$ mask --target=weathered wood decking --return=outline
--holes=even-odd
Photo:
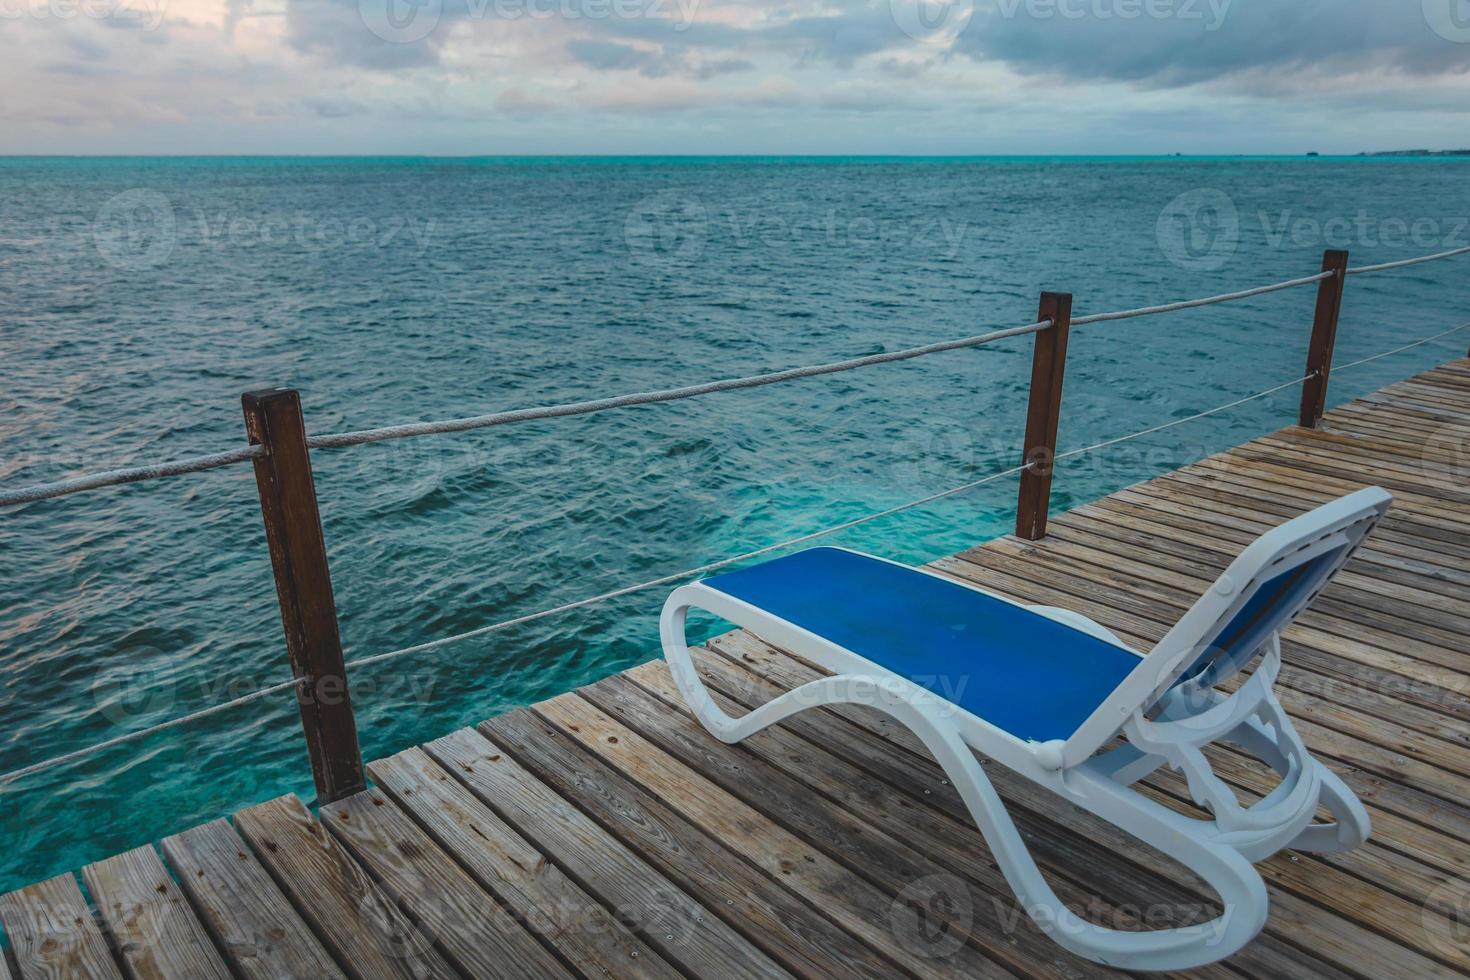
[[[768,977],[1093,977],[1112,972],[1063,953],[1025,918],[943,774],[908,733],[866,709],[812,711],[732,748],[709,737],[688,715],[659,662],[371,764],[375,788],[311,815],[296,798],[281,798],[82,870],[90,905],[71,874],[4,897],[0,910],[19,976],[152,977]],[[1260,865],[1272,892],[1272,915],[1261,937],[1200,976],[1431,977],[1470,973],[1470,519],[1470,361],[1457,361],[1337,409],[1321,431],[1287,429],[1053,519],[1046,541],[997,540],[937,563],[945,572],[1027,601],[1071,606],[1147,649],[1245,543],[1264,528],[1370,481],[1392,490],[1398,502],[1367,548],[1288,635],[1280,693],[1306,740],[1367,802],[1375,825],[1371,842],[1345,855],[1281,854]],[[1127,929],[1215,914],[1198,882],[1124,836],[991,766],[991,774],[1060,893],[1089,916]],[[813,668],[746,634],[717,639],[701,657],[710,682],[730,704],[751,705],[815,676]],[[1268,788],[1256,764],[1222,749],[1213,760],[1245,797]],[[1187,807],[1183,781],[1165,772],[1145,784],[1169,806]]]

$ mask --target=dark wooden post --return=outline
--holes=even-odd
[[[1322,271],[1335,273],[1320,281],[1306,368],[1307,379],[1303,385],[1299,419],[1299,425],[1309,428],[1317,428],[1325,411],[1325,404],[1345,283],[1349,253],[1344,250],[1326,250],[1323,257]]]
[[[298,392],[286,388],[244,393],[242,401],[249,442],[266,446],[268,454],[255,459],[254,469],[277,590],[286,644],[295,677],[307,679],[296,691],[320,805],[335,801],[365,789],[364,772],[348,688],[327,558]]]
[[[1035,334],[1033,362],[1023,460],[1029,467],[1021,472],[1015,535],[1026,540],[1038,540],[1045,536],[1048,514],[1071,313],[1072,298],[1070,294],[1044,292],[1041,297],[1037,321],[1051,319],[1052,326]]]

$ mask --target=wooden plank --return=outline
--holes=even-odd
[[[246,980],[269,980],[288,977],[309,977],[313,980],[341,980],[344,975],[238,835],[225,820],[217,820],[163,840],[160,848],[207,932],[225,954],[234,970]]]
[[[321,808],[321,822],[337,837],[416,925],[419,933],[438,947],[464,975],[478,977],[566,978],[572,974],[522,926],[521,922],[488,893],[379,790],[369,790]],[[649,976],[666,975],[650,970]]]
[[[1384,662],[1405,662],[1405,676],[1419,680],[1423,669],[1438,666],[1447,668],[1438,682],[1448,690],[1465,689],[1463,659],[1454,648],[1420,642],[1415,637],[1382,630],[1363,621],[1357,605],[1332,598],[1333,590],[1329,589],[1293,627],[1294,634],[1299,640],[1347,654],[1343,641],[1363,648],[1367,657],[1377,656]],[[1191,548],[1188,532],[1176,526],[1182,519],[1174,512],[1179,507],[1167,501],[1110,499],[1088,509],[1088,514],[1133,530],[1155,535],[1160,542],[1174,541],[1187,557],[1196,553],[1195,561],[1206,562],[1206,556]],[[1213,516],[1202,508],[1194,508],[1198,520],[1210,520]],[[1249,541],[1241,541],[1228,552],[1236,555]],[[974,557],[971,551],[958,556],[966,560]],[[1226,557],[1215,567],[1222,568]]]
[[[828,773],[839,781],[838,794],[852,794],[840,801],[854,812],[923,841],[933,857],[992,892],[991,904],[1001,908],[1015,901],[1008,882],[989,863],[987,843],[943,773],[920,745],[917,755],[876,737],[846,729],[836,715],[808,711],[743,744],[761,758],[805,781],[812,791],[831,795]],[[1072,907],[1086,909],[1105,924],[1132,929],[1164,928],[1218,912],[1213,896],[1181,868],[1176,879],[1159,872],[1160,860],[1121,862],[1117,855],[1144,850],[1095,819],[1076,820],[1057,807],[1044,814],[1032,804],[1034,789],[1016,777],[998,778],[1012,791],[1006,800],[1018,827],[1059,896]],[[785,691],[713,653],[698,649],[695,657],[716,701],[726,711],[737,715]],[[1319,975],[1269,935],[1233,957],[1230,967],[1257,974]],[[623,675],[664,701],[668,710],[688,714],[664,663],[653,661]],[[1234,976],[1226,967],[1210,966],[1192,971],[1191,976]],[[824,760],[829,751],[851,767]],[[1148,921],[1140,920],[1133,909],[1148,909]],[[1038,950],[1017,951],[1035,960]],[[941,822],[930,818],[930,812],[946,817]],[[976,857],[983,863],[978,870],[970,859]],[[874,809],[889,811],[885,820]]]
[[[1345,751],[1354,764],[1373,770],[1381,777],[1402,782],[1408,777],[1417,789],[1438,795],[1446,804],[1457,805],[1470,795],[1470,779],[1457,761],[1470,750],[1441,743],[1426,743],[1403,729],[1350,716],[1322,721],[1344,723],[1341,732],[1302,718],[1298,726],[1311,745],[1313,733],[1332,756]],[[1062,589],[1077,588],[1098,600],[1092,611],[1099,614],[1104,625],[1113,626],[1108,608],[1114,605],[1148,603],[1134,587],[1103,584],[1091,580],[1083,566],[1076,563],[1060,574],[1054,563],[1039,564],[1033,571],[1018,569],[1013,563],[980,557],[976,560],[998,564],[1010,575],[1002,590],[1025,601],[1057,604],[1059,596],[1037,580],[1053,580]],[[1150,612],[1159,634],[1177,618],[1177,610]],[[997,588],[994,578],[977,571],[963,571],[974,582]],[[1300,700],[1290,688],[1278,688],[1278,693],[1289,708]],[[968,569],[979,569],[973,562],[960,563]]]
[[[645,790],[596,757],[585,753],[568,765],[569,740],[555,737],[528,712],[520,711],[484,722],[482,728],[490,739],[525,768],[612,833],[694,898],[726,919],[752,941],[794,973],[815,978],[844,975],[865,980],[885,980],[903,971],[882,949],[867,944],[742,859],[701,828],[682,817],[656,795]]]
[[[675,886],[627,847],[555,794],[477,732],[463,730],[428,744],[425,750],[484,803],[544,853],[553,854],[564,873],[605,906],[618,909],[641,937],[667,958],[695,976],[765,977],[788,974],[723,920]]]
[[[1401,894],[1417,902],[1453,894],[1443,886],[1470,873],[1470,849],[1454,838],[1369,805],[1375,831],[1366,846],[1346,853],[1315,856],[1355,873],[1364,873],[1358,862],[1389,867],[1400,876]],[[1037,794],[1024,782],[997,768],[990,774],[1009,804],[1061,823],[1067,823],[1120,856],[1149,866],[1158,863],[1116,828],[1076,813],[1046,794]],[[709,648],[754,677],[769,681],[776,690],[787,690],[820,677],[820,672],[741,630],[712,640]],[[936,780],[942,777],[922,744],[912,734],[880,713],[858,708],[834,708],[828,713],[853,727],[833,732],[826,743],[837,747],[864,746],[864,734],[874,735],[907,753],[910,761],[896,766]],[[1264,792],[1276,783],[1275,776],[1231,753],[1222,753],[1210,758],[1218,773],[1231,784]],[[1403,871],[1411,862],[1423,870],[1424,887],[1417,889],[1401,880]],[[952,806],[946,793],[927,795],[926,801]]]
[[[120,980],[122,975],[73,875],[63,874],[0,897],[0,920],[9,938],[21,980],[41,980],[48,978],[71,980]]]
[[[1297,622],[1309,626],[1321,622],[1324,615],[1329,614],[1361,624],[1375,642],[1390,650],[1394,649],[1429,658],[1453,655],[1462,649],[1463,638],[1454,631],[1423,623],[1398,614],[1387,603],[1372,601],[1348,602],[1336,597],[1345,591],[1334,583]],[[1190,516],[1194,519],[1239,525],[1245,522],[1229,516],[1225,510],[1204,499],[1181,500],[1146,484],[1117,493],[1117,498],[1136,502],[1145,508]]]
[[[1291,688],[1308,692],[1319,692],[1335,702],[1459,745],[1470,741],[1470,719],[1465,711],[1445,711],[1446,706],[1454,706],[1448,698],[1432,707],[1423,706],[1402,696],[1401,685],[1391,684],[1388,674],[1376,671],[1355,672],[1347,683],[1339,681],[1340,675],[1318,673],[1316,669],[1329,663],[1321,650],[1303,646],[1294,633],[1283,648],[1289,663],[1302,669],[1287,679]],[[1050,537],[1055,541],[1117,550],[1132,557],[1145,557],[1146,549],[1120,544],[1111,538],[1055,523]],[[1462,708],[1470,709],[1470,701],[1461,697]],[[1156,557],[1162,553],[1162,549],[1155,549]]]
[[[1367,966],[1369,974],[1390,975],[1399,968],[1424,971],[1423,975],[1447,975],[1444,968],[1374,934],[1374,930],[1325,911],[1307,895],[1286,893],[1273,888],[1272,913],[1265,935],[1229,961],[1251,976],[1298,975],[1300,968],[1265,967],[1236,962],[1241,956],[1269,954],[1270,934],[1296,944],[1309,955],[1333,959],[1340,969],[1355,972]],[[1033,849],[1077,847],[1065,841],[1081,836],[1094,839],[1124,858],[1158,866],[1159,858],[1116,829],[1076,813],[1071,807],[1035,790],[1000,767],[990,766],[989,772],[1013,809],[1049,805],[1056,824],[1048,833],[1026,833]],[[862,739],[854,738],[851,731],[832,730],[837,712],[819,711],[800,716],[827,730],[819,737],[823,744],[841,745],[850,750],[862,751],[868,748]],[[1350,917],[1361,911],[1353,902],[1363,902],[1364,887],[1339,874],[1337,902]],[[932,766],[924,747],[904,730],[895,726],[892,730],[902,733],[914,755],[910,765],[922,770]],[[1301,866],[1284,854],[1267,871],[1269,879],[1279,884]],[[1416,922],[1417,906],[1399,902],[1395,922]],[[876,713],[848,709],[842,713],[855,720],[880,719]],[[726,637],[718,645],[746,649],[749,641]],[[804,664],[798,675],[808,680],[818,675],[817,669]],[[640,678],[653,670],[652,666],[640,669]],[[1292,952],[1277,950],[1276,954],[1291,957]],[[1318,873],[1333,876],[1331,870],[1323,869]],[[1159,898],[1145,906],[1152,910]],[[934,793],[927,800],[945,795]]]
[[[360,978],[449,978],[459,976],[433,944],[323,828],[295,796],[286,796],[239,812],[234,819],[238,830],[317,936],[350,975]]]
[[[1378,800],[1400,814],[1453,832],[1465,839],[1470,830],[1470,811],[1457,802],[1425,796],[1417,784],[1410,785],[1405,778],[1409,760],[1389,753],[1369,740],[1347,740],[1337,733],[1301,719],[1298,727],[1303,730],[1314,750],[1342,760],[1355,767],[1371,757],[1388,776],[1359,775],[1355,768],[1344,773],[1345,777],[1364,800]],[[1003,581],[990,574],[972,579],[1003,592],[1032,601],[1056,601],[1056,597],[1038,590],[1031,578],[1008,575]],[[1070,605],[1113,626],[1119,625],[1104,600],[1099,606],[1070,600]],[[1161,633],[1164,626],[1157,626],[1156,631]]]
[[[964,902],[947,909],[944,870],[876,829],[832,807],[822,806],[807,792],[747,756],[734,763],[721,759],[717,748],[703,745],[675,746],[664,740],[656,742],[630,727],[633,719],[607,713],[587,698],[599,696],[594,686],[535,705],[534,713],[587,750],[594,751],[649,790],[677,801],[688,816],[709,826],[747,858],[796,886],[798,873],[829,900],[845,892],[822,886],[839,877],[852,891],[846,901],[874,896],[886,911],[904,889],[927,908],[937,927],[967,934],[967,941],[942,962],[948,970],[976,971],[980,976],[1011,975],[1003,961],[1010,951],[992,949],[991,937],[974,933],[964,914]],[[1101,968],[1056,950],[1056,959],[1029,965],[1038,970],[1095,976]],[[873,922],[859,924],[860,912],[842,922],[849,930],[872,929]],[[1035,930],[1027,918],[1019,918],[1016,931]],[[619,680],[616,676],[599,683],[607,686]],[[891,921],[879,927],[891,933]],[[689,762],[696,752],[704,761]]]
[[[186,899],[151,846],[144,846],[83,868],[82,875],[129,976],[138,980],[228,980],[232,976]]]
[[[551,942],[583,975],[680,976],[654,949],[643,942],[601,904],[562,873],[551,856],[538,851],[420,749],[416,748],[368,765],[375,784],[409,814],[487,890],[496,895],[519,921],[524,921],[531,930]]]
[[[1306,637],[1305,629],[1357,638],[1374,637],[1386,648],[1409,649],[1436,665],[1464,668],[1463,657],[1453,657],[1437,652],[1451,649],[1453,615],[1423,606],[1412,606],[1334,582],[1297,621],[1288,635]],[[1137,552],[1128,556],[1121,547],[1058,540],[1048,541],[1045,549],[1029,550],[1014,543],[998,542],[983,553],[1048,563],[1069,563],[1073,566],[1102,562],[1107,579],[1127,589],[1146,588],[1170,597],[1183,611],[1212,583],[1212,578],[1196,577],[1202,569],[1202,557],[1191,566],[1187,559]],[[1421,634],[1443,634],[1445,641],[1438,646],[1412,644],[1403,637],[1408,630]],[[1451,689],[1463,689],[1467,676],[1461,670],[1443,671]],[[1323,639],[1324,643],[1335,644],[1336,639]]]

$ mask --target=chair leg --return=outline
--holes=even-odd
[[[1320,853],[1352,850],[1366,841],[1371,834],[1371,820],[1364,806],[1353,791],[1327,766],[1304,752],[1304,756],[1315,769],[1320,786],[1318,801],[1335,818],[1330,822],[1309,824],[1294,837],[1279,847]],[[1277,743],[1269,736],[1250,726],[1242,726],[1224,739],[1239,746],[1283,776],[1288,772],[1290,761]]]
[[[1361,801],[1337,775],[1320,762],[1315,762],[1320,771],[1321,787],[1319,801],[1335,819],[1330,823],[1311,824],[1286,846],[1292,849],[1319,853],[1350,851],[1365,842],[1371,833],[1371,820]]]
[[[876,705],[912,730],[924,742],[959,791],[1006,878],[1035,923],[1058,944],[1085,958],[1124,969],[1155,971],[1192,969],[1225,958],[1253,939],[1263,926],[1268,912],[1268,898],[1263,881],[1250,863],[1230,848],[1182,836],[1176,824],[1148,812],[1152,802],[1140,797],[1131,805],[1117,806],[1125,794],[1136,796],[1135,792],[1111,783],[1105,800],[1077,800],[1119,827],[1190,868],[1218,894],[1225,911],[1212,921],[1178,928],[1138,932],[1111,929],[1090,923],[1074,914],[1047,884],[997,792],[955,726],[944,719],[944,704],[922,692],[910,701]]]

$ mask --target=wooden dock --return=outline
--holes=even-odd
[[[1022,913],[954,791],[912,736],[867,709],[813,710],[732,748],[708,736],[688,715],[660,661],[370,764],[373,788],[312,813],[295,797],[277,799],[0,899],[11,956],[0,977],[280,978],[393,977],[1091,977],[1113,973],[1054,946]],[[1335,409],[1320,430],[1286,429],[1051,519],[1044,541],[1002,538],[934,563],[946,573],[1022,600],[1073,607],[1147,650],[1242,546],[1264,529],[1341,493],[1375,482],[1394,493],[1397,504],[1361,554],[1287,636],[1280,695],[1310,747],[1365,800],[1375,825],[1370,843],[1345,855],[1280,854],[1260,865],[1272,893],[1271,919],[1258,939],[1228,960],[1191,974],[1216,977],[1433,977],[1470,975],[1470,398],[1470,361],[1459,360]],[[1113,829],[992,766],[990,772],[1059,893],[1092,919],[1125,928],[1156,927],[1217,914],[1197,880]],[[714,640],[700,659],[727,705],[753,705],[816,676],[814,668],[744,633]],[[1246,799],[1268,788],[1260,766],[1221,748],[1211,759]],[[1183,779],[1164,771],[1144,784],[1167,805],[1189,809]]]

